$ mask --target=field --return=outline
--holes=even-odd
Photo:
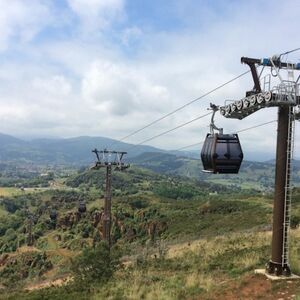
[[[18,195],[22,194],[22,192],[19,188],[7,187],[0,187],[0,196],[4,196],[5,197]]]
[[[296,293],[300,294],[300,287],[297,282],[289,286],[279,283],[270,283],[262,276],[254,274],[254,269],[264,267],[269,258],[271,232],[253,232],[251,233],[244,233],[230,234],[214,238],[197,240],[175,244],[164,244],[166,253],[162,258],[159,254],[159,249],[149,249],[149,253],[143,253],[141,266],[135,266],[136,262],[132,262],[132,266],[119,273],[109,287],[105,287],[94,295],[94,299],[116,299],[119,295],[123,299],[218,299],[236,299],[240,297],[247,299],[254,297],[266,299],[273,299],[281,293],[291,294]],[[291,258],[294,272],[300,273],[300,259],[294,251]],[[292,249],[299,249],[300,229],[292,233],[293,240]],[[256,290],[257,282],[266,287],[262,290]],[[133,284],[128,286],[128,281]]]

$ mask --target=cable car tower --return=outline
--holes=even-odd
[[[111,190],[112,184],[112,169],[114,166],[114,170],[122,171],[130,167],[130,165],[126,164],[122,161],[123,157],[127,152],[110,151],[106,149],[99,151],[95,149],[91,151],[96,154],[97,160],[95,164],[92,168],[94,170],[102,168],[106,168],[106,172],[105,195],[104,207],[103,224],[103,237],[106,242],[111,246],[111,234],[110,236],[111,228],[111,202],[112,194]]]
[[[275,187],[273,217],[272,252],[271,259],[266,268],[267,273],[279,276],[290,276],[291,272],[289,262],[289,234],[291,211],[291,178],[292,168],[291,163],[293,158],[294,142],[294,134],[295,120],[300,120],[300,103],[299,86],[300,74],[296,79],[295,72],[300,70],[300,63],[288,63],[281,60],[283,55],[260,59],[241,57],[241,63],[247,64],[250,68],[254,83],[253,89],[246,92],[246,97],[236,101],[226,101],[224,106],[218,107],[211,104],[214,114],[218,109],[223,117],[241,120],[263,108],[274,107],[278,107],[278,122],[275,179]],[[239,168],[232,154],[241,152],[240,159],[243,160],[241,149],[236,146],[232,146],[232,144],[239,144],[238,136],[232,136],[232,140],[225,143],[221,140],[224,136],[222,131],[214,125],[212,117],[211,129],[211,133],[208,134],[203,146],[201,154],[204,170],[214,173],[237,173]],[[261,79],[261,74],[265,68],[269,68],[270,72]],[[262,66],[262,72],[258,76],[257,67]],[[218,169],[218,160],[222,162],[222,167]],[[213,129],[219,130],[219,134],[214,134]],[[286,73],[284,78],[282,73]],[[275,83],[272,83],[272,78]]]

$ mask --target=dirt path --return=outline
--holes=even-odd
[[[296,295],[299,295],[300,291],[300,280],[271,281],[262,275],[257,275],[253,274],[245,277],[239,282],[231,282],[227,284],[227,286],[222,287],[219,291],[214,293],[210,295],[207,299],[215,300],[219,299],[226,300],[233,300],[237,299],[244,300],[252,300],[256,299],[271,300],[291,300],[296,299]]]
[[[65,276],[67,277],[64,277],[52,280],[46,280],[42,282],[36,283],[38,284],[33,284],[26,287],[25,290],[30,291],[38,290],[41,289],[51,287],[58,287],[66,284],[72,280],[73,279],[69,276]]]
[[[48,254],[55,254],[63,257],[68,259],[74,257],[78,251],[73,251],[68,249],[62,248],[59,247],[59,243],[58,242],[55,238],[55,233],[53,234],[49,234],[47,237],[49,248],[50,249],[45,252]]]
[[[69,274],[61,275],[58,279],[57,273],[59,267],[56,266],[44,274],[44,280],[42,281],[36,280],[36,282],[32,282],[28,284],[25,288],[25,290],[30,291],[37,290],[50,287],[56,287],[61,286],[68,283],[73,278]],[[75,252],[67,249],[61,248],[60,249],[58,241],[55,238],[53,234],[48,234],[48,244],[50,245],[50,249],[45,251],[48,257],[56,256],[60,256],[62,259],[61,264],[63,264],[71,258],[74,257]],[[23,247],[18,249],[18,253],[15,254],[33,251],[41,251],[33,247]]]

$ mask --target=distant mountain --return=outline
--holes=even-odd
[[[300,160],[296,159],[293,159],[292,162],[293,167],[298,168],[300,168]],[[273,160],[269,160],[265,161],[265,163],[273,165],[275,165],[276,161],[275,159],[271,159]]]
[[[141,145],[132,148],[132,144],[125,143],[116,141],[112,139],[101,137],[92,137],[84,136],[72,138],[60,139],[36,139],[29,141],[22,140],[5,134],[0,134],[0,161],[16,161],[20,162],[24,161],[43,164],[61,164],[84,165],[92,163],[95,159],[94,155],[91,151],[96,148],[100,150],[105,148],[112,144],[113,144],[113,150],[120,150],[125,151],[130,148],[127,158],[133,157],[141,154],[145,152],[164,152],[166,151],[154,147]]]
[[[251,188],[260,190],[273,189],[274,185],[275,165],[269,161],[267,162],[259,162],[243,161],[239,174],[211,174],[202,172],[203,167],[200,158],[190,158],[183,156],[166,153],[142,153],[141,155],[134,157],[130,160],[133,164],[153,171],[159,173],[189,177],[213,183],[238,186],[244,188]],[[300,161],[295,160],[293,166],[293,184],[300,185]]]
[[[25,142],[19,139],[12,136],[1,133],[0,134],[0,145],[9,144],[17,144],[21,145],[25,143]]]
[[[257,152],[250,151],[246,150],[248,149],[243,149],[244,155],[245,158],[249,161],[265,162],[271,160],[275,157],[275,152],[268,152],[256,151]],[[185,156],[198,159],[200,156],[200,154],[202,146],[199,146],[199,149],[195,150],[185,151],[179,151],[181,152],[176,151],[172,151],[169,153],[176,154],[184,154]]]

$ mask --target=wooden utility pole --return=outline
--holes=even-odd
[[[122,162],[123,156],[128,152],[111,151],[107,150],[99,151],[96,149],[91,152],[96,153],[97,160],[95,166],[91,168],[95,170],[97,169],[104,168],[106,169],[105,193],[104,209],[103,222],[103,237],[106,242],[111,246],[111,212],[112,190],[111,192],[112,184],[112,169],[114,166],[114,170],[121,171],[126,169],[131,165]]]

